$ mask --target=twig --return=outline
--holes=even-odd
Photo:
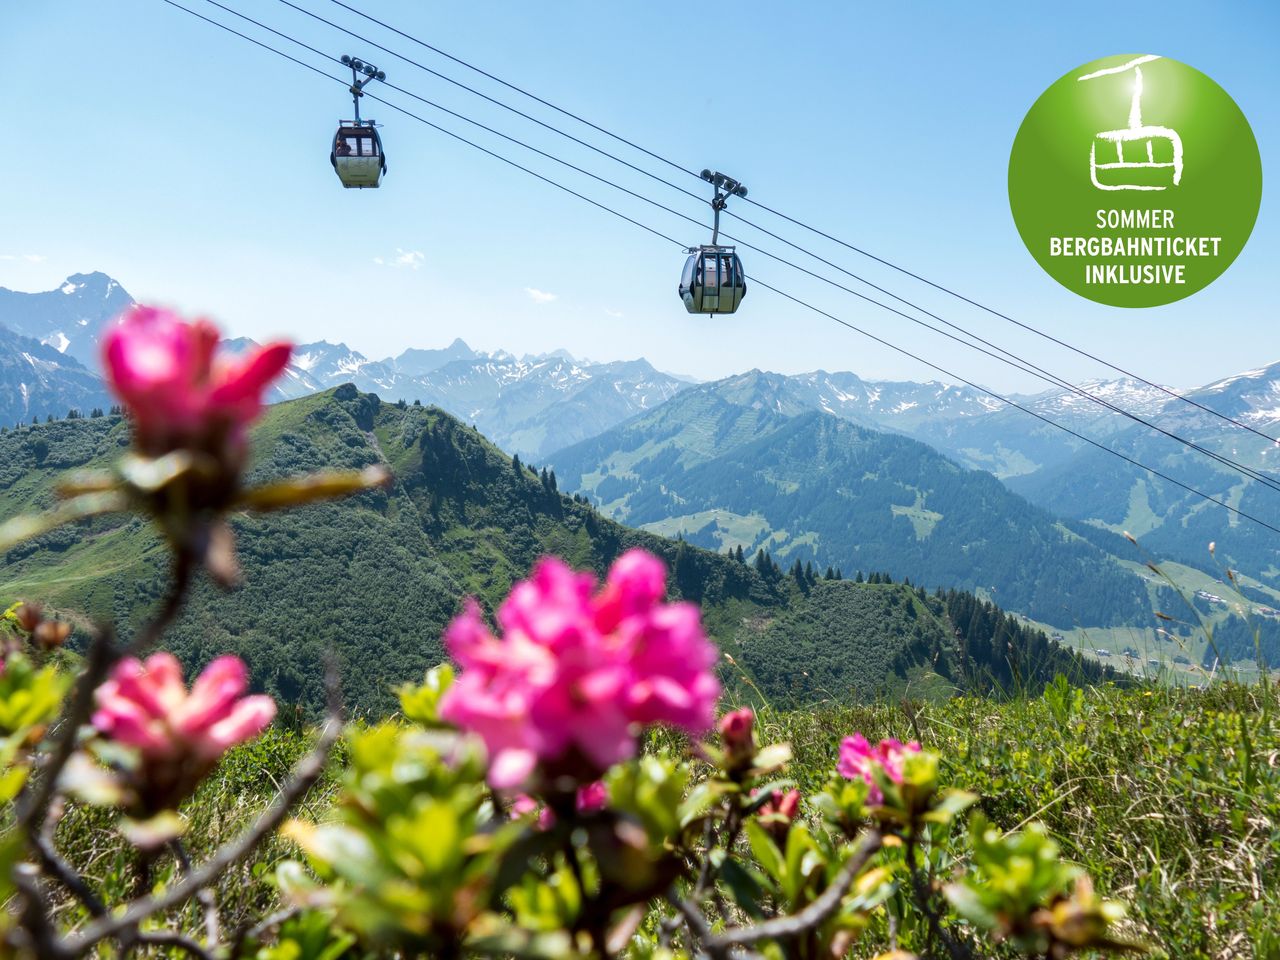
[[[695,903],[683,899],[674,894],[669,892],[667,896],[667,901],[673,905],[689,928],[690,932],[701,941],[706,941],[710,936],[710,927],[707,920]],[[728,947],[710,951],[712,957],[722,957],[727,955]]]
[[[210,859],[184,876],[181,882],[161,893],[135,900],[123,913],[101,917],[87,925],[81,932],[59,944],[59,954],[74,957],[82,956],[99,942],[135,928],[146,918],[184,903],[204,887],[218,879],[227,869],[247,856],[273,831],[282,823],[294,805],[322,774],[330,751],[341,732],[340,718],[331,711],[315,747],[299,762],[278,798],[243,835],[221,846]]]
[[[917,905],[927,918],[931,936],[940,941],[946,949],[951,960],[972,960],[969,952],[943,929],[937,912],[931,904],[932,896],[916,865],[916,842],[914,834],[908,837],[905,851],[907,868]]]
[[[173,573],[170,587],[163,604],[152,620],[139,630],[125,652],[129,655],[136,656],[147,651],[158,642],[180,613],[188,594],[196,567],[194,557],[190,548],[179,548],[174,558]]]
[[[173,931],[143,931],[136,933],[133,939],[135,943],[144,945],[169,947],[179,949],[200,960],[215,960],[216,955],[189,936]]]
[[[53,835],[54,821],[47,818],[45,826],[42,830],[34,832],[29,838],[45,871],[62,883],[84,906],[93,917],[99,917],[106,914],[106,907],[88,883],[56,850]]]
[[[49,958],[60,956],[57,940],[57,933],[45,909],[45,897],[40,887],[38,870],[34,864],[20,863],[13,868],[11,875],[12,881],[19,894],[20,905],[19,910],[21,929],[14,932],[25,935],[34,949],[36,957]]]
[[[765,940],[789,940],[812,930],[827,920],[837,909],[865,865],[880,850],[883,840],[878,832],[869,831],[864,833],[853,853],[833,883],[809,905],[797,914],[781,917],[758,924],[730,929],[721,934],[704,938],[705,947],[712,956],[721,955],[731,947],[752,944]]]
[[[276,912],[263,919],[251,927],[245,924],[240,927],[232,938],[231,943],[230,957],[238,957],[246,941],[258,941],[268,932],[300,914],[300,907],[294,906]]]

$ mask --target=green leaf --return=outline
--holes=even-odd
[[[6,551],[22,541],[38,536],[65,524],[96,515],[123,511],[129,508],[128,498],[118,490],[99,493],[88,493],[77,496],[54,509],[43,514],[18,516],[0,526],[0,552]]]
[[[261,512],[270,511],[344,497],[389,485],[393,477],[384,465],[373,465],[357,471],[325,471],[255,487],[242,493],[236,502],[237,507]]]
[[[761,919],[765,915],[760,905],[763,894],[760,884],[750,871],[735,858],[726,858],[720,868],[719,877],[730,892],[736,904],[748,915],[754,919]]]
[[[777,771],[791,761],[793,754],[790,743],[776,743],[765,747],[758,751],[749,774],[754,777],[764,776]]]
[[[117,471],[126,484],[145,493],[153,493],[163,489],[176,480],[197,469],[197,458],[191,451],[177,450],[156,458],[147,457],[134,453],[129,453],[120,458],[116,466]]]
[[[187,829],[187,822],[174,811],[163,811],[148,819],[139,821],[131,818],[123,818],[120,825],[120,831],[130,843],[142,850],[155,850],[184,835]]]
[[[455,680],[452,666],[448,664],[441,664],[429,670],[422,684],[404,684],[397,691],[401,706],[401,711],[408,720],[428,726],[437,726],[442,724],[438,714],[439,702]]]
[[[756,820],[747,820],[743,826],[753,854],[765,872],[780,885],[784,882],[786,875],[786,867],[782,853],[769,833]]]
[[[949,790],[943,796],[940,802],[935,805],[930,811],[923,815],[922,819],[927,822],[943,824],[949,823],[959,814],[977,802],[981,798],[976,794],[960,790]]]
[[[985,905],[977,892],[967,885],[960,883],[951,883],[944,887],[944,895],[953,908],[963,917],[983,929],[991,929],[997,922],[996,915]]]

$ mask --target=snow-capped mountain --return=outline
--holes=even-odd
[[[102,381],[73,357],[62,354],[55,348],[0,327],[0,425],[7,426],[28,422],[34,417],[44,420],[49,414],[63,418],[72,408],[88,415],[96,406],[106,410],[112,402]]]
[[[1000,408],[1004,405],[978,390],[931,381],[925,383],[864,380],[853,373],[817,371],[790,377],[798,395],[813,407],[856,422],[908,432],[911,425],[930,420],[982,416]]]
[[[1205,386],[1188,394],[1188,398],[1258,429],[1280,421],[1280,360],[1263,367],[1241,373]]]
[[[373,361],[343,344],[313,343],[299,346],[279,392],[279,399],[303,395],[349,382],[388,401],[416,401],[440,407],[472,423],[506,450],[534,459],[599,432],[643,410],[660,404],[688,385],[682,379],[657,371],[645,360],[605,363],[579,361],[566,351],[519,357],[504,351],[474,351],[458,338],[447,348],[436,350],[411,349],[393,358]]]
[[[50,346],[60,353],[73,358],[90,369],[96,369],[99,338],[108,324],[135,301],[116,280],[102,273],[72,274],[54,291],[27,293],[0,288],[0,326]]]

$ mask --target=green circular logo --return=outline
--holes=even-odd
[[[1212,79],[1181,62],[1153,55],[1122,55],[1096,60],[1066,74],[1046,90],[1028,112],[1013,143],[1008,178],[1011,209],[1019,233],[1035,260],[1060,284],[1088,299],[1115,306],[1145,307],[1171,303],[1201,290],[1225,271],[1243,248],[1255,223],[1261,200],[1262,174],[1258,146],[1246,118],[1231,97]]]

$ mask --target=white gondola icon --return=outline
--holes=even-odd
[[[1112,191],[1127,190],[1160,191],[1179,184],[1183,170],[1183,145],[1179,134],[1170,127],[1143,124],[1141,105],[1144,83],[1141,65],[1159,59],[1158,55],[1144,55],[1116,67],[1099,70],[1077,78],[1082,81],[1133,71],[1134,83],[1127,127],[1096,133],[1090,152],[1090,175],[1093,185],[1101,190]],[[1105,157],[1114,148],[1115,160],[1098,159],[1100,143]],[[1146,155],[1144,159],[1126,159],[1126,145],[1129,145],[1129,157]],[[1157,160],[1157,145],[1161,155]]]

